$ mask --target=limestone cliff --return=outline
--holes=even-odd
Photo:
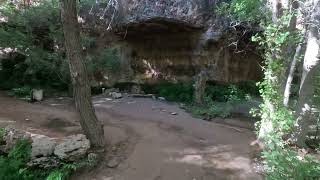
[[[81,13],[85,21],[83,26],[94,31],[97,37],[97,50],[110,46],[114,46],[118,47],[120,54],[120,66],[119,71],[111,73],[106,71],[101,73],[101,75],[95,79],[104,84],[110,85],[119,82],[150,83],[156,83],[163,80],[172,82],[181,81],[191,81],[195,75],[204,70],[208,72],[208,80],[229,83],[251,80],[257,80],[261,78],[261,69],[259,65],[261,62],[261,57],[256,53],[254,48],[244,51],[239,51],[228,42],[229,34],[228,27],[221,17],[215,15],[214,10],[220,3],[216,0],[111,0],[106,4],[101,3],[82,9]],[[248,35],[242,39],[242,44],[250,43]],[[236,30],[242,33],[241,28]]]

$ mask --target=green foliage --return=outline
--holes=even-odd
[[[7,157],[3,156],[0,156],[0,172],[1,176],[0,179],[7,180],[30,180],[34,179],[34,177],[30,172],[26,170],[26,164],[30,159],[31,147],[31,143],[26,140],[22,140],[17,142],[16,146],[10,151]]]
[[[5,131],[5,129],[4,128],[0,128],[0,145],[2,143]]]
[[[194,89],[191,83],[175,83],[177,84],[169,83],[164,83],[154,86],[147,85],[143,85],[142,90],[147,93],[155,94],[161,97],[165,97],[166,99],[170,101],[181,102],[191,103],[193,100],[193,95]]]
[[[221,2],[216,11],[216,13],[220,16],[225,16],[229,18],[233,21],[242,22],[260,22],[267,17],[266,14],[265,0],[232,0],[229,2]]]
[[[210,105],[206,104],[202,106],[190,105],[189,104],[186,108],[186,110],[190,112],[193,116],[200,118],[212,118],[217,117],[226,118],[231,116],[232,105],[229,103],[215,103],[217,104],[212,103],[208,104]]]
[[[273,180],[286,179],[295,179],[299,180],[310,179],[318,179],[320,176],[320,162],[313,157],[314,156],[300,154],[288,147],[284,144],[281,138],[273,136],[272,141],[277,143],[272,146],[269,146],[273,149],[268,151],[263,152],[263,158],[267,160],[265,161],[267,169],[267,179]]]
[[[108,48],[101,51],[101,52],[94,56],[87,56],[87,64],[89,71],[89,72],[93,73],[98,72],[102,72],[106,70],[113,72],[115,72],[119,70],[120,66],[120,61],[119,50],[116,48]]]
[[[79,168],[76,164],[63,164],[65,165],[61,165],[63,166],[59,168],[55,170],[54,170],[50,173],[46,179],[47,180],[64,180],[68,178],[71,174],[74,171]]]
[[[301,40],[301,32],[293,31],[289,31],[289,24],[293,14],[286,12],[278,21],[278,23],[269,22],[265,25],[263,34],[260,34],[253,37],[252,40],[259,43],[264,52],[264,80],[257,85],[260,87],[260,93],[264,102],[260,107],[260,109],[257,114],[262,118],[261,122],[257,125],[258,129],[267,128],[262,126],[272,123],[268,133],[261,137],[266,147],[263,153],[263,157],[265,161],[267,173],[267,179],[277,180],[280,179],[318,179],[320,176],[320,162],[313,157],[308,155],[304,157],[298,153],[296,149],[292,149],[284,137],[292,132],[295,121],[292,110],[283,105],[283,95],[281,91],[281,86],[286,78],[286,68],[290,65],[290,61],[292,57],[292,53],[288,52],[288,47],[295,47]]]
[[[281,86],[286,78],[286,67],[291,63],[287,60],[291,58],[291,55],[284,50],[290,45],[294,47],[300,40],[299,36],[299,32],[290,32],[289,30],[290,20],[292,16],[289,14],[282,16],[279,20],[277,24],[269,23],[265,28],[265,30],[262,35],[257,35],[252,38],[253,41],[258,42],[261,47],[263,48],[264,52],[265,61],[264,62],[264,80],[257,85],[260,87],[260,92],[262,97],[264,101],[260,108],[260,116],[263,122],[271,122],[273,127],[272,133],[275,134],[282,135],[289,132],[292,128],[294,123],[293,112],[288,108],[283,106],[283,95],[280,89],[282,88]]]
[[[0,89],[11,89],[27,85],[33,87],[49,87],[61,89],[66,89],[69,82],[69,74],[68,65],[64,57],[62,46],[63,42],[63,38],[60,20],[58,1],[51,1],[48,0],[39,2],[39,5],[27,7],[24,9],[17,9],[16,6],[9,1],[4,2],[0,11],[2,15],[8,18],[8,21],[0,24],[0,48],[11,48],[13,51],[10,56],[0,61]]]
[[[210,101],[225,102],[234,102],[244,100],[250,95],[257,96],[257,88],[253,82],[245,82],[240,84],[228,85],[208,85],[206,88],[205,94],[206,99],[210,99]],[[168,100],[171,101],[188,103],[192,103],[193,101],[194,89],[192,83],[175,83],[177,84],[169,83],[164,83],[157,85],[143,85],[142,88],[143,91],[149,94],[155,94],[159,96],[164,97]]]
[[[186,109],[194,115],[194,116],[199,117],[209,116],[210,117],[221,117],[225,118],[231,115],[232,106],[236,103],[243,101],[247,101],[249,97],[253,96],[257,96],[257,88],[253,82],[244,82],[239,84],[229,85],[209,85],[206,87],[205,96],[204,100],[205,102],[203,106],[194,105],[193,103],[194,89],[192,83],[179,83],[175,84],[169,83],[163,83],[155,86],[149,85],[143,85],[142,88],[143,91],[149,94],[155,94],[158,96],[165,97],[168,101],[182,102],[187,104]]]
[[[24,86],[19,88],[14,88],[9,91],[9,95],[12,96],[17,97],[24,100],[30,101],[31,99],[32,88],[28,86]]]
[[[204,99],[204,105],[200,107],[195,105],[191,105],[187,106],[187,110],[197,117],[210,117],[208,118],[219,117],[226,118],[231,116],[231,112],[235,104],[249,100],[249,98],[247,97],[256,96],[256,92],[257,88],[250,82],[247,82],[236,85],[210,85],[206,87],[206,95]]]
[[[248,96],[258,96],[258,89],[254,82],[243,82],[243,83],[227,85],[208,85],[206,88],[206,94],[207,98],[211,98],[213,101],[224,102],[237,102],[242,100],[246,100]]]

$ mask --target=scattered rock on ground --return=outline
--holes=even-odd
[[[60,158],[60,159],[68,161],[75,161],[80,159],[85,156],[88,151],[90,147],[90,143],[88,139],[82,134],[77,134],[79,135],[74,135],[66,137],[61,144],[60,144],[55,147],[54,154]]]
[[[166,99],[163,97],[158,97],[159,100],[165,101]]]
[[[50,156],[52,157],[42,157],[31,160],[33,161],[28,162],[27,166],[31,167],[35,167],[47,169],[52,169],[58,167],[60,164],[60,162],[58,158],[56,157]]]
[[[107,95],[108,95],[113,92],[117,92],[117,93],[121,91],[117,88],[111,88],[109,89],[105,89],[103,93]]]
[[[43,135],[38,135],[38,134],[32,136],[32,143],[31,158],[34,159],[38,157],[49,156],[53,154],[56,144],[56,143],[53,139]]]
[[[120,93],[115,92],[111,92],[110,95],[113,99],[118,99],[122,98],[122,94]]]
[[[115,157],[114,157],[110,159],[107,164],[107,167],[112,168],[116,168],[120,163],[120,159]]]
[[[95,153],[89,153],[87,159],[88,159],[88,163],[92,166],[93,166],[97,165],[99,157],[99,155]]]
[[[176,112],[172,112],[171,115],[177,115],[179,113]]]

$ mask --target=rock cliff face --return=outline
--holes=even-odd
[[[229,32],[227,27],[220,17],[214,16],[214,10],[219,2],[216,0],[110,0],[109,4],[99,4],[100,9],[96,7],[86,8],[94,15],[85,17],[87,22],[92,22],[92,16],[99,17],[104,26],[101,26],[97,38],[97,49],[101,49],[107,47],[111,44],[118,47],[120,58],[120,69],[116,72],[110,73],[106,72],[102,72],[95,79],[103,84],[111,85],[118,82],[149,83],[156,83],[162,81],[168,81],[172,82],[193,80],[194,76],[204,70],[207,72],[209,81],[214,81],[226,83],[233,83],[250,80],[257,80],[261,78],[261,69],[259,65],[261,58],[255,53],[251,51],[239,51],[228,42]],[[248,38],[243,40],[249,42]]]
[[[136,23],[143,22],[154,19],[163,19],[175,22],[185,22],[185,23],[195,27],[196,26],[201,27],[207,22],[205,22],[210,12],[210,7],[213,7],[216,2],[213,0],[118,0],[119,4],[122,8],[122,23],[126,24],[131,23]]]

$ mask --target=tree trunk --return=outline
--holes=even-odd
[[[72,82],[73,86],[73,92],[76,108],[80,115],[80,123],[83,130],[88,139],[90,140],[92,148],[96,149],[100,149],[104,148],[105,143],[103,127],[97,119],[92,105],[91,96],[91,91],[88,79],[87,72],[83,57],[80,39],[80,30],[79,25],[77,19],[77,13],[76,0],[61,0],[61,16],[65,41],[65,45],[69,62],[70,69]]]
[[[318,31],[318,26],[320,23],[320,1],[316,0],[314,3],[314,10],[311,17],[311,22],[308,35],[307,47],[305,55],[303,67],[303,71],[300,88],[300,92],[296,114],[297,119],[292,137],[293,142],[299,146],[304,147],[307,133],[309,129],[309,126],[313,123],[312,112],[314,94],[316,83],[316,76],[320,74],[318,74],[320,66],[320,35]]]
[[[206,83],[208,79],[207,74],[205,71],[201,71],[196,77],[194,91],[194,100],[196,104],[202,105],[204,102],[204,97],[205,93]]]
[[[296,66],[297,63],[302,51],[302,44],[299,44],[296,50],[296,52],[294,56],[293,61],[291,63],[289,72],[284,92],[284,98],[283,102],[284,106],[288,107],[289,103],[290,96],[291,92],[292,83]]]

